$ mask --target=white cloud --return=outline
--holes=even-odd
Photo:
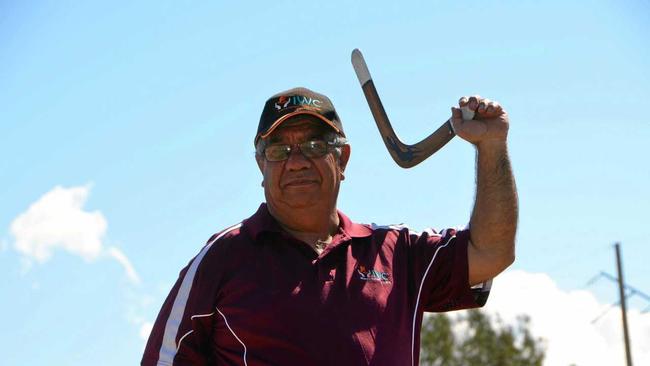
[[[157,310],[161,300],[142,292],[140,289],[132,288],[127,288],[125,294],[127,301],[127,305],[125,317],[128,322],[134,326],[135,333],[146,343],[154,323],[150,321],[151,305],[156,306]],[[144,347],[145,343],[141,345]]]
[[[95,259],[100,255],[102,247],[102,238],[105,234],[107,226],[106,218],[98,211],[90,212],[84,211],[82,207],[86,201],[89,191],[89,186],[66,188],[58,186],[48,192],[30,206],[27,211],[19,215],[12,223],[10,229],[15,238],[15,248],[24,255],[41,263],[47,261],[51,256],[53,250],[60,248],[79,256],[88,261]]]
[[[128,279],[134,283],[139,283],[139,277],[127,257],[119,249],[112,247],[105,250],[103,243],[107,228],[107,222],[103,214],[99,211],[87,211],[83,208],[90,192],[89,185],[67,188],[57,186],[32,203],[27,210],[14,219],[10,226],[10,231],[15,240],[14,248],[23,255],[23,267],[25,271],[29,270],[32,261],[43,263],[49,260],[55,250],[63,250],[80,257],[89,262],[96,260],[101,256],[107,256],[116,260],[123,268]]]
[[[558,288],[554,281],[545,274],[534,274],[516,270],[512,270],[500,275],[495,281],[491,295],[485,308],[489,312],[498,313],[506,324],[515,324],[517,315],[528,314],[531,318],[531,331],[535,336],[544,338],[548,344],[544,366],[564,366],[572,364],[594,366],[607,366],[623,364],[625,359],[621,323],[620,307],[615,307],[598,321],[592,324],[592,320],[609,308],[610,304],[600,304],[590,292],[582,290],[566,292]],[[650,365],[650,313],[642,314],[639,310],[628,310],[628,323],[630,327],[631,348],[634,364],[641,365]]]
[[[139,332],[140,338],[146,342],[148,339],[150,334],[153,327],[153,323],[149,322],[145,322],[140,326],[140,330]]]
[[[115,247],[109,247],[107,250],[108,255],[118,261],[122,266],[129,280],[134,283],[140,283],[140,279],[132,264],[123,252],[119,249]]]

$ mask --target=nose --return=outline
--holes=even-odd
[[[286,162],[286,169],[291,170],[298,170],[307,169],[311,165],[311,161],[303,155],[299,148],[292,149],[288,158]]]

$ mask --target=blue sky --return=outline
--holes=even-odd
[[[616,301],[616,287],[603,279],[585,288],[586,281],[602,270],[615,274],[612,242],[622,241],[626,281],[650,294],[650,231],[647,208],[650,204],[650,171],[646,151],[650,137],[646,111],[650,94],[650,12],[646,1],[598,1],[587,2],[533,1],[463,2],[265,2],[230,5],[217,2],[1,2],[0,12],[0,266],[3,276],[0,344],[6,364],[109,365],[137,363],[144,343],[139,333],[154,317],[178,273],[211,234],[250,216],[264,198],[251,145],[263,104],[272,93],[304,85],[332,98],[353,147],[338,206],[357,222],[406,223],[415,228],[457,226],[468,221],[474,194],[474,152],[470,145],[457,139],[419,166],[405,171],[393,163],[381,141],[350,63],[350,52],[357,47],[363,51],[389,116],[402,140],[415,143],[449,117],[449,109],[462,95],[479,94],[500,101],[511,115],[510,151],[520,196],[520,225],[515,270],[547,275],[564,294],[585,289],[603,306]],[[629,306],[640,311],[650,304],[632,296]],[[649,325],[648,312],[639,318]]]

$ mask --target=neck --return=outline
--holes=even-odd
[[[278,209],[269,204],[267,206],[271,215],[275,218],[282,227],[293,236],[313,247],[317,241],[329,242],[338,229],[339,223],[339,218],[335,207],[323,210],[316,210],[312,207],[308,208],[304,208]]]

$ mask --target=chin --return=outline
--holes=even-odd
[[[285,203],[287,206],[293,209],[304,209],[313,208],[317,207],[317,202],[309,201],[300,201],[296,202],[289,202]]]
[[[298,195],[291,195],[294,196],[283,200],[283,204],[294,209],[304,209],[313,207],[317,207],[322,200],[320,197],[313,197],[313,195],[306,196]]]

